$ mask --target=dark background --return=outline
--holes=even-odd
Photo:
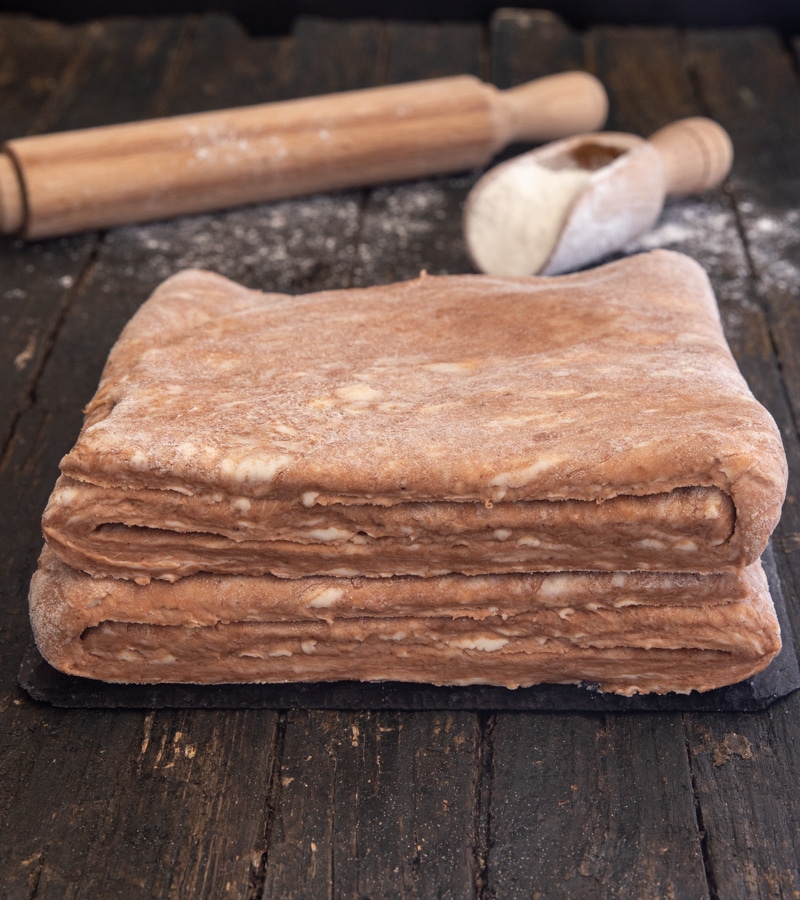
[[[0,0],[0,12],[22,12],[63,21],[78,21],[111,15],[174,14],[215,11],[232,14],[253,34],[280,34],[288,31],[294,18],[300,15],[317,15],[329,17],[371,17],[426,20],[487,20],[495,9],[502,6],[510,7],[548,9],[556,12],[574,27],[580,28],[600,24],[635,24],[646,25],[673,24],[700,27],[727,27],[769,25],[787,35],[800,33],[800,2],[795,0],[650,0],[542,0],[498,3],[487,0],[406,0],[397,4],[382,0],[286,0],[282,2],[261,2],[254,0],[144,0]]]

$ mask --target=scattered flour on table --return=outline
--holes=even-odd
[[[352,191],[316,195],[236,209],[114,229],[105,238],[121,270],[153,287],[180,269],[195,267],[212,270],[247,286],[269,291],[292,293],[365,285],[416,278],[423,268],[432,274],[471,270],[461,239],[461,205],[475,178],[455,177],[382,186],[368,192]]]
[[[356,262],[350,286],[364,286],[416,278],[423,269],[430,274],[446,274],[470,271],[471,266],[465,252],[461,227],[463,201],[474,180],[474,175],[423,180],[384,186],[371,190],[364,208],[356,254]]]
[[[339,287],[352,267],[359,222],[359,203],[357,195],[350,192],[297,199],[116,229],[108,233],[107,241],[118,266],[133,277],[155,285],[181,269],[200,268],[212,270],[247,286],[269,291],[293,293]]]
[[[763,290],[776,291],[800,297],[800,210],[792,208],[773,215],[763,212],[757,215],[751,203],[743,202],[738,206],[743,219],[752,261]]]
[[[658,225],[624,248],[625,254],[658,248],[668,248],[682,251],[696,258],[711,274],[724,269],[741,277],[752,274],[761,289],[773,289],[800,294],[800,270],[797,262],[800,258],[800,210],[790,209],[773,215],[763,212],[756,214],[753,204],[743,200],[738,206],[754,272],[750,272],[738,227],[732,210],[715,198],[687,198],[667,204]],[[749,302],[745,296],[741,302]]]
[[[550,256],[572,205],[591,177],[592,172],[583,168],[548,169],[530,158],[523,157],[495,172],[490,172],[486,182],[478,187],[468,201],[465,225],[465,234],[470,253],[477,267],[485,273],[493,275],[526,276],[539,272]]]

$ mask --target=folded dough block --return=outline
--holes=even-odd
[[[63,473],[44,515],[45,537],[66,562],[93,575],[170,580],[204,571],[230,574],[420,576],[568,570],[648,570],[708,572],[742,567],[758,559],[779,517],[786,481],[786,462],[775,423],[746,387],[726,344],[710,285],[701,268],[686,256],[658,250],[582,273],[554,278],[427,277],[388,286],[293,296],[252,292],[208,272],[186,271],[166,281],[132,319],[113,349],[76,445],[60,464]]]
[[[542,683],[597,683],[602,690],[624,694],[711,689],[739,681],[765,668],[780,648],[779,627],[760,562],[740,572],[709,575],[650,573],[562,573],[558,574],[368,578],[356,579],[318,577],[283,579],[273,576],[227,576],[198,574],[170,584],[155,580],[145,585],[107,577],[94,578],[68,567],[46,546],[30,588],[31,618],[40,652],[53,666],[67,673],[114,682],[159,683],[167,682],[216,683],[334,681],[339,680],[420,682],[441,685],[497,684],[513,687]]]

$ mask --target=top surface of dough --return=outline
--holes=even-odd
[[[683,255],[657,250],[578,274],[553,278],[427,277],[387,286],[294,296],[252,292],[210,272],[185,271],[164,282],[129,324],[113,349],[78,442],[61,463],[64,473],[98,485],[157,487],[192,494],[289,498],[309,504],[354,500],[387,504],[412,500],[601,499],[617,495],[661,492],[688,485],[716,485],[749,508],[750,514],[776,522],[785,487],[785,459],[774,421],[750,393],[727,348],[711,288],[701,267]]]

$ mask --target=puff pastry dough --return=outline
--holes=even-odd
[[[619,692],[705,689],[738,680],[765,666],[779,647],[778,627],[758,559],[778,519],[786,485],[786,463],[776,424],[748,390],[726,345],[710,283],[696,262],[659,250],[575,275],[552,278],[427,277],[391,286],[293,296],[252,292],[208,272],[185,271],[164,282],[128,325],[115,346],[44,515],[46,550],[31,591],[32,622],[44,656],[65,670],[111,680],[168,681],[416,680],[440,684],[590,681]],[[332,602],[311,606],[308,591]]]

